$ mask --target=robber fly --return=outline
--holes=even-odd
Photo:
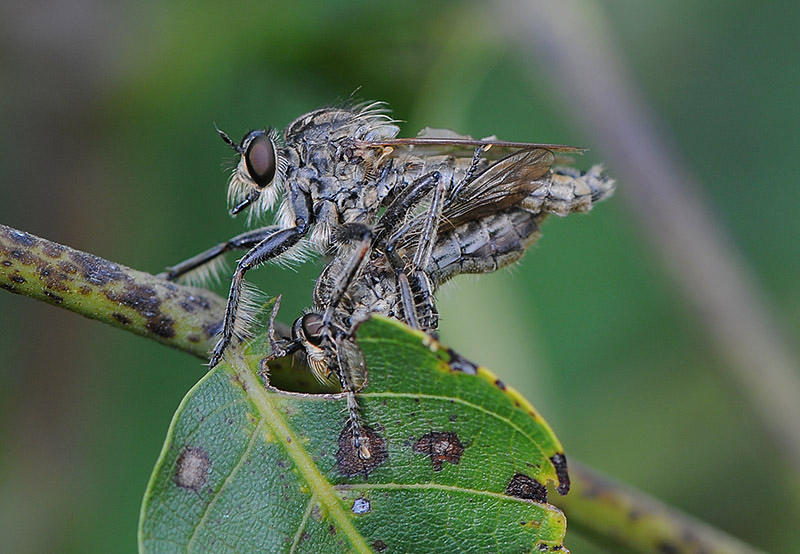
[[[398,139],[399,128],[387,114],[383,103],[374,103],[345,107],[323,108],[299,117],[286,128],[282,137],[273,129],[250,131],[238,144],[218,130],[223,140],[240,155],[229,184],[228,197],[232,216],[248,209],[251,217],[258,217],[279,202],[277,224],[243,233],[167,270],[161,277],[175,279],[194,270],[203,268],[227,251],[246,250],[233,273],[221,337],[212,352],[209,367],[215,367],[235,335],[246,336],[246,328],[238,325],[246,271],[269,261],[291,259],[301,255],[304,248],[331,255],[338,248],[333,239],[336,230],[346,223],[373,225],[384,207],[390,214],[384,227],[393,227],[425,200],[439,201],[434,211],[440,210],[447,187],[456,189],[479,171],[491,171],[491,155],[464,155],[466,150],[527,153],[533,150],[551,158],[554,152],[576,152],[581,149],[568,146],[505,142],[496,139],[474,140],[468,137],[429,132],[412,139]],[[420,241],[430,243],[434,239],[437,215],[427,219]],[[517,170],[521,178],[534,178],[550,169],[548,163],[542,163],[532,171]],[[528,167],[523,159],[497,164],[499,169]],[[450,197],[463,198],[458,190],[449,190]],[[337,295],[348,285],[343,283]],[[382,228],[377,233],[384,240]]]
[[[341,277],[331,283],[317,324],[331,345],[326,356],[340,356],[333,331],[336,309],[373,252],[380,252],[394,271],[405,320],[417,327],[434,327],[433,280],[438,274],[427,269],[442,230],[454,232],[460,225],[517,205],[523,210],[536,205],[541,187],[547,183],[556,154],[580,152],[577,147],[500,141],[494,137],[478,140],[441,130],[426,129],[415,138],[396,138],[400,128],[387,116],[383,103],[319,109],[295,119],[281,135],[273,129],[250,131],[238,144],[220,130],[219,135],[240,157],[230,181],[228,195],[231,215],[247,210],[256,217],[279,203],[277,224],[243,233],[167,270],[162,276],[171,280],[208,265],[227,251],[246,250],[233,272],[221,337],[211,353],[210,368],[218,363],[234,337],[244,338],[248,330],[240,313],[246,271],[268,261],[289,259],[308,249],[331,256],[341,267]],[[344,390],[353,392],[354,384],[347,381],[347,371],[337,370]]]

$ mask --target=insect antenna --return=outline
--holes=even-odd
[[[241,145],[235,142],[223,131],[216,126],[216,123],[213,123],[216,131],[220,136],[223,140],[228,145],[239,154],[243,154],[244,150]]]

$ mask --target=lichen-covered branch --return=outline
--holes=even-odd
[[[573,461],[570,465],[571,489],[567,496],[550,495],[551,502],[565,512],[570,529],[598,542],[613,545],[613,553],[622,551],[639,553],[706,554],[756,554],[761,552],[731,536],[636,490],[632,489]]]
[[[152,339],[169,346],[205,359],[220,325],[226,302],[209,290],[180,285],[38,237],[0,224],[0,288],[43,301]]]
[[[115,326],[205,359],[219,329],[225,304],[222,298],[208,290],[180,285],[29,234],[0,224],[0,288],[49,303]],[[729,536],[638,492],[602,477],[573,462],[571,468],[572,489],[565,498],[553,493],[550,500],[564,510],[572,528],[605,542],[614,544],[614,552],[624,547],[633,552],[716,553],[753,553],[757,551]],[[278,383],[296,383],[301,374],[286,364],[286,368],[271,364],[271,383],[282,388]],[[287,376],[274,375],[282,370]]]

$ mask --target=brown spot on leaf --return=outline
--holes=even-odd
[[[176,472],[174,477],[174,481],[179,487],[198,492],[206,483],[208,479],[208,472],[211,464],[208,455],[202,447],[185,446],[176,463]]]
[[[430,456],[434,471],[442,471],[444,461],[457,465],[464,451],[464,447],[460,441],[458,435],[453,432],[431,432],[422,436],[413,446],[414,452]]]
[[[336,455],[337,470],[342,476],[350,477],[361,475],[366,477],[376,468],[387,460],[388,456],[385,441],[377,432],[367,426],[363,428],[365,436],[363,446],[369,451],[370,457],[364,458],[361,453],[362,448],[357,448],[355,444],[352,426],[350,421],[339,435],[338,442],[339,448]]]
[[[562,453],[556,453],[549,459],[555,468],[558,481],[558,485],[556,489],[559,495],[566,495],[570,488],[570,479],[568,473],[566,456]]]
[[[512,478],[506,488],[506,494],[519,498],[539,503],[547,503],[547,489],[545,485],[535,480],[529,476],[523,473],[516,473]]]
[[[384,552],[388,547],[385,542],[379,539],[375,539],[377,540],[372,541],[371,546],[374,551],[379,552]]]
[[[473,375],[477,375],[478,366],[473,362],[465,358],[453,350],[448,348],[447,352],[450,358],[449,366],[453,371],[457,371]]]
[[[14,283],[22,284],[27,282],[27,279],[18,274],[15,274],[10,277],[11,281],[16,282]]]
[[[499,379],[496,379],[495,381],[495,385],[499,388],[504,391],[506,390],[506,386],[504,382]]]

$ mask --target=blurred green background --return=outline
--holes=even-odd
[[[103,3],[98,0],[10,2],[0,7],[0,222],[142,270],[156,272],[244,229],[244,222],[225,215],[228,150],[214,133],[213,122],[236,138],[250,128],[285,125],[300,113],[350,97],[386,100],[409,136],[428,124],[480,136],[592,146],[580,165],[604,161],[604,144],[587,144],[580,126],[565,116],[551,85],[494,25],[492,4],[461,2],[192,3],[176,2]],[[800,552],[800,485],[725,376],[720,358],[633,220],[624,190],[637,185],[620,180],[618,195],[589,215],[547,221],[543,238],[513,270],[478,278],[464,277],[441,292],[442,337],[449,345],[492,368],[539,407],[565,445],[567,454],[767,550]],[[199,360],[64,311],[2,292],[0,304],[0,550],[11,552],[133,552],[140,499],[174,410],[204,369]],[[608,0],[587,5],[605,15],[630,69],[664,131],[700,179],[709,198],[795,345],[800,323],[800,191],[795,164],[800,138],[799,10],[766,3]],[[268,267],[249,276],[264,292],[284,294],[284,319],[306,307],[318,265],[306,264],[296,272]],[[569,533],[572,552],[603,552]]]

